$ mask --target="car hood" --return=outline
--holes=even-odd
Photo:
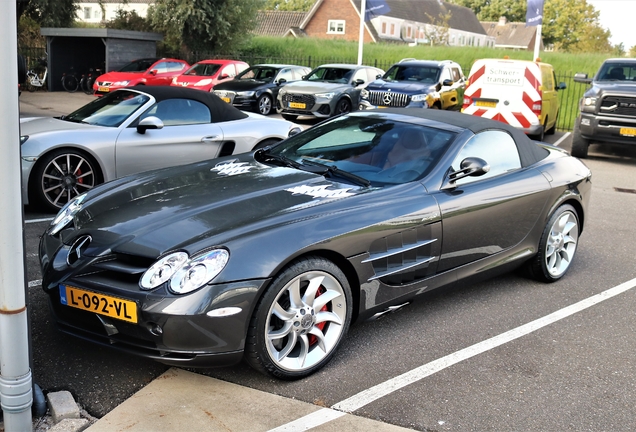
[[[410,93],[414,93],[429,92],[435,87],[434,85],[412,82],[389,81],[379,80],[368,85],[366,88],[369,91],[393,91]]]
[[[349,84],[322,82],[296,81],[285,85],[284,89],[289,92],[300,93],[306,93],[311,94],[316,93],[320,93],[332,91],[342,91],[353,87]]]
[[[105,127],[61,120],[57,118],[45,117],[33,117],[29,118],[24,118],[20,119],[20,127],[21,135],[27,135],[31,136],[42,133],[55,132],[66,132],[76,130],[82,130],[84,131],[92,129],[99,130],[103,130]]]
[[[237,156],[211,160],[190,165],[143,173],[113,181],[91,192],[75,219],[76,234],[87,233],[93,237],[95,249],[90,254],[98,255],[110,251],[154,258],[169,250],[184,249],[193,254],[210,245],[225,245],[232,240],[260,232],[274,226],[285,226],[297,220],[305,220],[316,215],[315,206],[327,206],[370,190],[349,184],[325,180],[322,176],[291,168],[264,165],[254,160],[252,153]]]
[[[273,85],[273,83],[259,80],[231,80],[219,84],[214,87],[214,90],[240,91],[248,91],[266,87]]]

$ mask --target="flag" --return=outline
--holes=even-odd
[[[366,0],[366,8],[364,21],[368,21],[378,16],[387,14],[390,10],[388,4],[383,0]]]
[[[526,26],[537,26],[542,24],[544,0],[527,0]]]

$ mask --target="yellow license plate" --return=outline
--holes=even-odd
[[[620,135],[633,137],[636,136],[636,128],[620,128]]]
[[[109,92],[110,88],[108,87],[103,86],[99,86],[98,89],[99,92]]]
[[[494,108],[498,105],[497,104],[496,102],[486,101],[476,101],[475,104],[477,106],[483,107]]]
[[[138,323],[137,310],[137,304],[133,301],[123,299],[109,296],[69,286],[60,285],[60,299],[62,304],[72,307],[126,321],[134,323]]]
[[[306,104],[304,103],[290,102],[289,105],[290,109],[291,108],[305,109],[306,108]]]
[[[221,99],[227,103],[230,103],[231,102],[230,98],[226,97],[221,97]]]

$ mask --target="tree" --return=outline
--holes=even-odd
[[[609,52],[612,48],[609,40],[611,33],[601,27],[599,20],[599,12],[585,0],[545,0],[543,17],[542,36],[545,45],[554,45],[555,49],[572,52],[591,51]],[[501,16],[505,16],[509,22],[525,22],[525,16],[527,8],[527,0],[447,0],[450,2],[471,8],[476,14],[480,21],[498,21]]]
[[[183,45],[192,51],[229,52],[250,36],[250,31],[257,26],[256,17],[258,11],[264,3],[264,0],[157,0],[154,7],[149,8],[148,18],[155,31],[164,32],[165,42],[171,49],[178,49]]]
[[[143,31],[147,32],[152,30],[147,20],[136,13],[136,11],[128,11],[121,9],[117,9],[115,18],[105,23],[106,28],[126,30]]]
[[[448,45],[449,39],[450,20],[452,15],[450,11],[448,11],[444,14],[440,13],[439,17],[434,17],[427,13],[426,15],[430,22],[430,24],[425,26],[424,32],[431,45]]]
[[[266,0],[262,10],[269,10],[292,11],[309,11],[315,2],[317,0]]]
[[[17,0],[16,5],[16,10],[18,17],[26,16],[32,19],[42,27],[71,27],[75,20],[78,7],[74,0]]]

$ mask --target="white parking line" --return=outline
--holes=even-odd
[[[38,219],[26,220],[23,222],[28,223],[34,223],[47,222],[53,220],[53,217],[49,217],[51,218],[44,218]]]
[[[469,358],[485,352],[526,335],[618,295],[636,287],[636,278],[531,322],[426,364],[361,392],[338,403],[329,408],[323,409],[272,430],[269,432],[280,432],[292,430],[299,431],[304,431],[328,422],[338,417],[337,412],[350,413],[400,389],[433,374]]]
[[[560,139],[556,141],[553,145],[558,147],[566,138],[570,136],[570,134],[572,133],[568,132],[564,134]]]

